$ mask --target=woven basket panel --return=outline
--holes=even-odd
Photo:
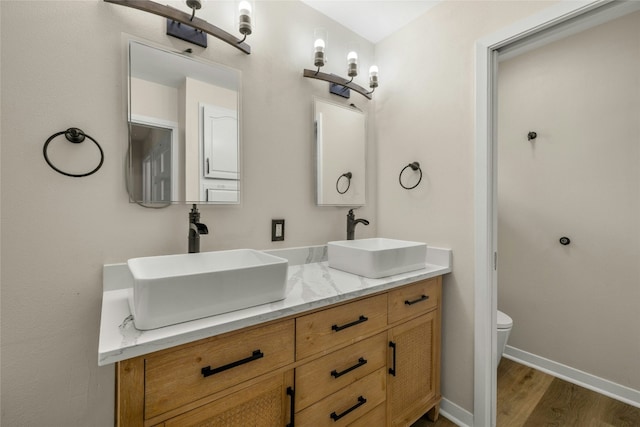
[[[207,419],[199,421],[195,423],[183,424],[189,427],[269,427],[280,426],[283,420],[281,395],[283,391],[279,388],[269,390],[250,400],[241,404],[230,408],[224,412],[216,414]]]
[[[397,346],[397,376],[390,381],[392,389],[391,399],[394,407],[398,413],[403,413],[405,409],[413,404],[417,398],[427,396],[433,392],[433,381],[431,377],[432,352],[431,347],[433,322],[428,322],[405,332],[395,337]]]

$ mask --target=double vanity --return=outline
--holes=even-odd
[[[104,288],[99,349],[99,365],[116,364],[116,421],[119,426],[381,426],[409,426],[428,411],[432,418],[438,417],[440,366],[441,275],[451,272],[451,251],[387,239],[367,239],[332,243],[325,246],[264,251],[243,250],[144,258],[104,267]],[[221,285],[213,294],[192,274],[194,270]],[[269,291],[262,292],[261,279],[272,285]],[[282,266],[284,260],[284,282],[278,287]],[[184,262],[194,262],[186,268]]]

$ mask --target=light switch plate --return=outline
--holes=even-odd
[[[272,219],[272,236],[271,240],[274,241],[283,241],[285,240],[284,235],[285,237],[285,220],[283,219]]]

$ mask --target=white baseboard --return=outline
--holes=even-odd
[[[455,424],[460,427],[471,427],[473,424],[473,414],[461,407],[450,401],[445,398],[442,398],[440,404],[440,414]]]
[[[607,396],[633,406],[640,408],[640,391],[624,386],[579,370],[545,358],[507,345],[503,354],[503,357],[536,369],[569,382],[583,387]]]

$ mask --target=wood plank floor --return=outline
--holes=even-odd
[[[497,427],[640,427],[640,409],[623,403],[605,396],[512,361],[503,357],[498,368],[498,382]],[[451,427],[456,425],[442,416],[435,424],[422,418],[410,427]]]
[[[512,361],[503,357],[498,368],[498,397],[497,426],[510,427],[640,427],[640,409],[623,403],[616,400]]]

